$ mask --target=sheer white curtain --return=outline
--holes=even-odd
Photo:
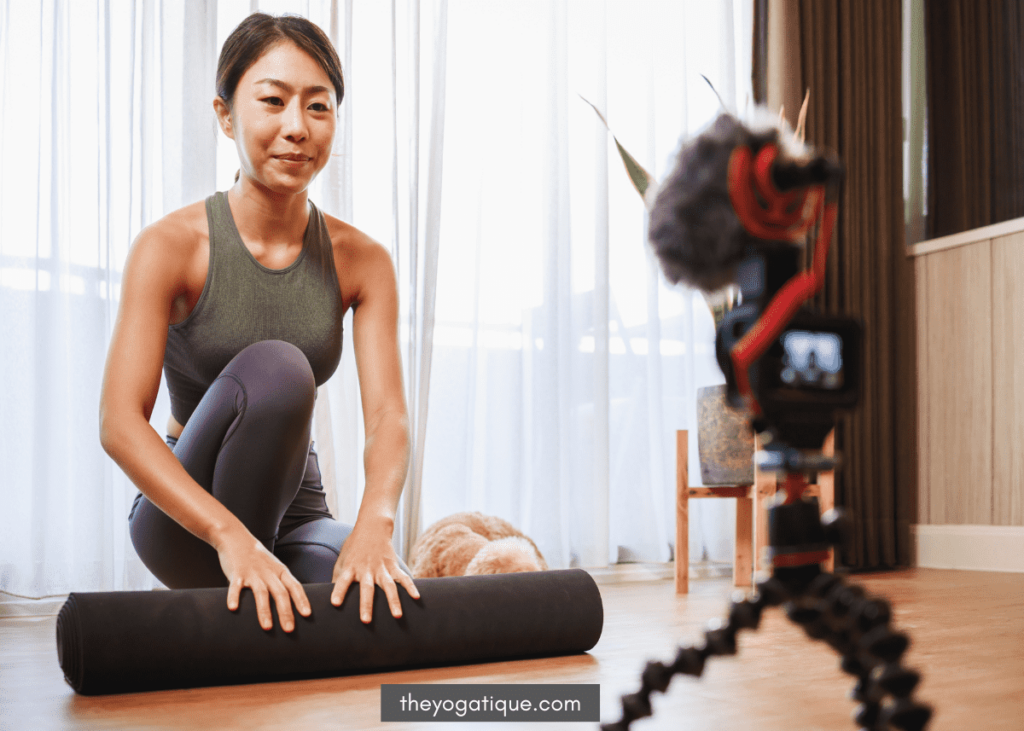
[[[749,99],[751,14],[750,2],[521,1],[517,3],[452,1],[448,16],[447,93],[440,254],[429,417],[421,500],[423,525],[462,509],[504,516],[532,536],[552,566],[603,566],[613,561],[667,561],[674,541],[674,431],[695,426],[695,387],[723,380],[713,358],[713,321],[698,294],[665,285],[645,243],[645,212],[604,129],[579,94],[601,107],[622,143],[658,178],[666,173],[681,134],[698,130],[720,110],[719,101],[699,74],[709,77],[730,109],[741,111]],[[694,506],[690,555],[731,561],[731,504]],[[689,474],[700,475],[694,458]]]
[[[128,539],[126,517],[135,489],[99,448],[98,401],[103,362],[120,291],[120,277],[128,247],[141,228],[171,209],[197,198],[213,186],[214,123],[209,116],[191,112],[199,98],[207,109],[213,92],[212,75],[195,75],[216,50],[204,6],[152,0],[95,2],[52,0],[38,3],[4,2],[0,35],[0,324],[2,335],[0,366],[0,592],[34,598],[80,590],[147,587],[153,580],[136,557]],[[152,418],[155,425],[165,424],[168,411],[164,397]]]
[[[698,74],[707,74],[730,107],[743,108],[749,76],[750,11],[745,0],[733,3],[417,0],[203,1],[146,0],[4,0],[0,24],[0,593],[34,598],[80,590],[148,588],[155,583],[135,556],[127,535],[127,514],[135,489],[99,448],[97,418],[100,379],[128,246],[143,226],[169,211],[230,186],[237,164],[232,143],[218,136],[212,109],[216,55],[227,33],[252,9],[305,14],[330,33],[343,59],[347,85],[334,161],[310,191],[313,200],[390,247],[399,273],[406,386],[413,423],[414,459],[395,542],[406,550],[421,527],[454,511],[476,509],[506,517],[534,536],[553,566],[597,566],[621,559],[667,559],[672,535],[673,430],[692,425],[694,387],[721,379],[713,364],[710,316],[694,293],[665,288],[644,244],[644,213],[582,94],[603,108],[623,143],[655,174],[664,174],[679,135],[711,119],[719,104]],[[342,366],[320,396],[315,428],[332,505],[342,520],[353,520],[362,489],[362,431],[351,341],[347,339]],[[729,558],[728,517],[707,512],[693,519],[691,555]],[[163,391],[151,422],[161,434],[169,410]]]

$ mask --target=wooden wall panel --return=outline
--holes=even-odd
[[[929,383],[928,337],[927,298],[928,285],[927,274],[927,256],[920,256],[915,259],[916,302],[917,322],[917,351],[918,397],[917,401],[918,417],[918,511],[917,522],[921,524],[931,524],[930,497],[932,485],[930,472],[929,411],[928,387]]]
[[[919,355],[927,360],[926,402],[928,411],[926,428],[929,524],[992,524],[992,454],[993,412],[992,401],[992,271],[991,240],[929,254],[926,258],[925,324],[927,343]]]
[[[992,240],[992,321],[993,343],[993,525],[1024,525],[1024,231]]]

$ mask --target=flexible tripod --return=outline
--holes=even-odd
[[[665,692],[675,674],[701,676],[708,657],[736,655],[739,630],[757,630],[764,608],[783,605],[786,615],[812,638],[826,642],[841,656],[841,669],[857,678],[851,697],[860,703],[853,717],[861,731],[888,731],[893,727],[907,731],[923,730],[932,716],[932,708],[913,700],[912,695],[921,675],[901,665],[901,659],[909,645],[909,636],[891,628],[892,608],[884,598],[868,596],[862,588],[820,568],[830,547],[845,543],[850,519],[840,510],[833,510],[820,517],[817,498],[803,498],[808,472],[832,468],[829,457],[779,449],[757,454],[761,469],[778,469],[784,476],[782,488],[769,508],[769,542],[773,575],[757,584],[755,591],[732,603],[726,620],[710,622],[701,645],[679,648],[673,663],[648,662],[641,676],[641,690],[622,697],[622,719],[602,726],[603,731],[627,731],[634,720],[652,715],[651,692]]]
[[[665,692],[674,674],[701,675],[708,657],[736,654],[739,630],[757,628],[764,608],[783,605],[788,616],[812,638],[825,641],[841,655],[841,669],[858,678],[852,695],[860,704],[854,719],[863,731],[921,731],[931,718],[932,709],[911,699],[921,676],[900,664],[910,638],[890,627],[891,607],[885,599],[867,596],[863,589],[821,569],[831,546],[842,544],[850,522],[837,510],[821,518],[816,498],[805,498],[807,474],[833,468],[833,460],[822,455],[819,448],[839,411],[855,408],[860,394],[861,326],[857,319],[814,313],[809,304],[825,285],[827,253],[838,214],[843,168],[837,157],[824,150],[787,148],[782,130],[749,128],[725,112],[707,130],[682,147],[674,170],[660,187],[651,210],[650,238],[668,279],[713,291],[727,284],[738,284],[743,300],[724,315],[717,329],[716,353],[733,405],[746,407],[753,431],[769,436],[768,448],[757,455],[758,467],[778,473],[783,488],[767,511],[772,574],[752,594],[731,604],[727,620],[710,625],[700,646],[680,648],[673,663],[649,662],[642,673],[640,691],[622,697],[623,719],[601,727],[607,731],[626,731],[634,720],[651,715],[651,692]],[[817,232],[808,269],[800,270],[800,245],[816,225]]]

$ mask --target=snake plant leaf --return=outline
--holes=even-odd
[[[646,208],[650,210],[653,205],[653,200],[657,182],[635,159],[621,144],[613,133],[612,136],[631,181],[643,200]],[[724,317],[738,302],[738,289],[731,286],[723,290],[711,293],[701,292],[715,322],[716,329],[721,323]],[[593,109],[607,130],[611,133],[608,123],[601,111],[592,103],[580,94],[581,99]],[[717,96],[717,91],[708,79],[704,77]],[[724,103],[719,95],[719,100],[724,109]],[[650,188],[653,194],[649,197],[647,193]]]
[[[630,180],[644,202],[645,206],[649,206],[646,196],[647,191],[655,182],[653,178],[620,143],[613,133],[613,138]],[[601,111],[592,103],[580,94],[581,99],[591,107],[609,132],[611,131],[607,121]]]
[[[641,197],[646,203],[646,194],[651,182],[651,176],[624,148],[619,142],[617,138],[612,135],[631,181]]]

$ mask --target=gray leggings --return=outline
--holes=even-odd
[[[352,527],[335,521],[326,507],[315,456],[309,438],[316,386],[310,365],[298,347],[282,341],[261,341],[250,346],[235,356],[210,386],[177,439],[167,439],[175,455],[193,479],[229,509],[303,583],[330,583],[334,564]],[[131,539],[137,553],[149,570],[170,589],[227,586],[215,549],[180,526],[140,493],[136,498],[129,517]]]

